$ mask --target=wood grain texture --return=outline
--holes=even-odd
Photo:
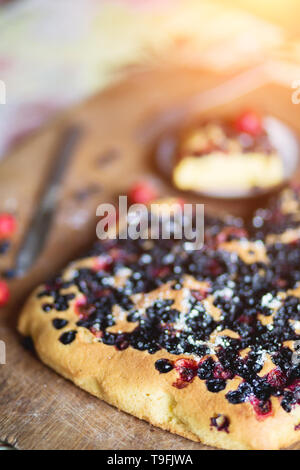
[[[155,177],[149,156],[157,132],[156,121],[163,111],[177,104],[181,104],[201,91],[222,83],[223,77],[199,70],[163,68],[140,72],[67,113],[34,136],[2,162],[0,169],[0,212],[7,209],[7,203],[13,199],[19,226],[11,255],[0,261],[0,269],[10,266],[38,201],[54,151],[64,130],[69,124],[80,123],[84,129],[84,134],[66,178],[54,224],[47,245],[37,262],[24,279],[16,280],[11,283],[12,299],[8,307],[0,312],[0,339],[5,341],[7,349],[7,364],[0,366],[0,439],[20,449],[207,449],[207,447],[170,434],[117,410],[80,390],[47,368],[30,352],[24,349],[16,332],[15,325],[20,306],[28,292],[40,282],[56,272],[70,259],[80,254],[95,237],[96,216],[95,209],[99,203],[114,201],[117,194],[125,194],[132,183],[141,177]],[[211,109],[198,99],[199,111],[207,116],[233,113],[242,107],[253,106],[279,117],[294,127],[300,133],[299,108],[291,104],[290,91],[274,84],[263,85],[253,90],[245,83],[245,92],[227,102],[221,90],[219,98]],[[234,203],[231,207],[225,204],[221,208],[243,214],[248,207]],[[219,210],[220,202],[201,200],[207,204],[207,210]],[[164,182],[158,181],[161,194],[169,193],[169,189]],[[197,105],[192,113],[197,115]]]

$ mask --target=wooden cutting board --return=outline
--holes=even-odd
[[[24,278],[11,282],[12,299],[7,308],[0,311],[0,339],[6,343],[6,365],[0,365],[0,439],[20,449],[208,449],[203,445],[172,435],[124,413],[85,393],[46,367],[30,352],[25,350],[16,331],[16,320],[24,298],[32,288],[56,272],[69,260],[79,255],[95,239],[96,207],[102,202],[115,201],[118,194],[125,194],[133,182],[145,177],[154,178],[162,195],[169,193],[170,189],[153,171],[151,152],[153,143],[162,130],[180,119],[187,104],[190,115],[213,115],[234,112],[242,107],[251,105],[278,116],[300,131],[298,107],[291,105],[290,91],[273,84],[268,84],[262,69],[245,74],[224,87],[223,80],[232,78],[213,74],[206,71],[178,68],[162,68],[136,72],[129,78],[68,112],[17,148],[0,164],[0,213],[9,210],[16,213],[18,229],[10,254],[0,259],[0,271],[11,266],[38,201],[57,147],[65,129],[72,124],[81,125],[83,133],[66,176],[53,226],[44,250],[34,266]],[[250,209],[242,203],[224,204],[221,208],[242,214]],[[207,210],[220,210],[220,201],[201,201],[206,203]],[[217,87],[214,93],[205,90]]]

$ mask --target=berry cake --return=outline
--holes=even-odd
[[[288,446],[300,438],[300,367],[297,354],[297,341],[300,337],[300,191],[296,188],[287,188],[268,209],[258,210],[249,223],[230,217],[223,219],[205,217],[205,244],[201,250],[187,251],[185,240],[111,240],[98,242],[87,256],[69,265],[61,275],[35,290],[25,305],[19,321],[19,330],[24,336],[32,338],[37,354],[50,367],[85,390],[122,410],[181,436],[213,446],[229,449],[276,449]]]
[[[175,185],[178,189],[199,192],[229,194],[234,193],[255,192],[259,188],[268,188],[280,184],[284,178],[284,173],[282,160],[277,150],[273,145],[271,136],[264,126],[264,121],[255,111],[247,111],[237,116],[234,120],[210,121],[202,123],[184,131],[179,143],[177,153],[177,161],[174,167],[172,178]]]

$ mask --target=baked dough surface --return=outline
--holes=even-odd
[[[196,345],[208,347],[201,357],[194,352],[177,349],[175,354],[158,344],[157,348],[148,345],[144,348],[133,342],[133,332],[144,324],[146,312],[150,319],[150,308],[161,302],[167,312],[174,309],[174,320],[164,319],[158,328],[170,330],[179,337],[186,327],[185,320],[192,317],[188,304],[194,292],[200,292],[204,297],[195,299],[198,307],[204,307],[211,321],[222,322],[222,311],[214,302],[215,291],[206,292],[210,282],[186,272],[180,277],[180,285],[176,288],[169,272],[153,272],[153,279],[161,278],[160,282],[144,291],[138,288],[133,289],[128,296],[132,303],[128,308],[123,300],[113,303],[112,310],[106,315],[105,295],[110,296],[110,289],[123,294],[133,271],[132,253],[129,249],[125,258],[123,251],[115,247],[104,250],[97,247],[89,256],[73,263],[55,280],[36,289],[27,301],[20,316],[18,328],[21,334],[32,338],[36,352],[43,362],[76,385],[122,410],[171,432],[208,445],[228,449],[277,449],[288,446],[299,439],[300,407],[293,401],[288,412],[282,406],[283,393],[271,394],[267,400],[268,410],[258,408],[257,399],[251,395],[240,403],[231,403],[225,395],[236,390],[245,380],[236,372],[223,377],[213,384],[225,383],[218,391],[210,391],[206,381],[198,377],[195,371],[208,357],[217,362],[220,348],[226,349],[226,339],[240,340],[239,335],[234,329],[214,328],[207,339]],[[263,243],[254,236],[246,239],[242,232],[232,231],[232,221],[224,223],[218,230],[218,246],[213,248],[248,267],[260,262],[265,266],[273,261],[268,256],[267,246],[275,243],[292,244],[299,238],[296,224],[298,208],[294,193],[290,190],[281,197],[279,210],[277,202],[275,209],[290,221],[293,214],[293,228],[284,226],[274,234],[269,227]],[[269,371],[278,370],[278,364],[274,363],[272,354],[264,351],[259,377],[268,377]],[[278,289],[275,300],[284,302],[287,296],[300,297],[298,286],[295,282],[292,287]],[[262,325],[272,323],[280,306],[273,306],[268,315],[258,314]],[[171,366],[169,371],[158,370],[157,361],[162,359]],[[213,222],[209,222],[207,236],[210,240],[204,247],[204,253],[211,241]],[[100,271],[101,288],[95,295],[95,279]],[[104,307],[97,318],[94,307],[97,301]],[[294,391],[299,382],[286,383],[289,391]],[[240,358],[245,358],[250,350],[246,348],[238,352]],[[283,346],[293,350],[293,341],[285,341]],[[145,255],[154,249],[149,243]],[[109,267],[103,264],[109,254]],[[193,336],[189,345],[197,344]],[[114,338],[114,344],[109,344],[109,338]],[[227,235],[234,232],[236,236],[231,238]],[[129,320],[129,312],[136,317]]]

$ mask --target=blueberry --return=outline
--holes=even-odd
[[[47,313],[51,311],[53,307],[52,306],[51,304],[43,304],[42,307],[43,311]]]
[[[198,377],[203,380],[208,379],[209,379],[213,376],[213,372],[215,363],[213,359],[209,357],[209,358],[205,360],[199,365],[198,372]]]
[[[231,391],[226,394],[226,397],[229,402],[229,403],[233,404],[237,404],[242,403],[245,401],[243,394],[239,393],[241,392],[237,390],[233,391]]]
[[[56,318],[54,319],[53,319],[52,323],[55,329],[61,329],[67,325],[68,323],[68,321],[64,319]]]
[[[64,333],[60,336],[59,340],[62,344],[67,345],[73,342],[75,339],[77,332],[76,330],[72,330]]]
[[[226,381],[222,379],[207,379],[206,382],[207,389],[211,392],[216,393],[226,388]]]
[[[155,362],[155,367],[159,372],[160,373],[167,373],[171,371],[174,367],[172,363],[167,359],[160,359]]]

